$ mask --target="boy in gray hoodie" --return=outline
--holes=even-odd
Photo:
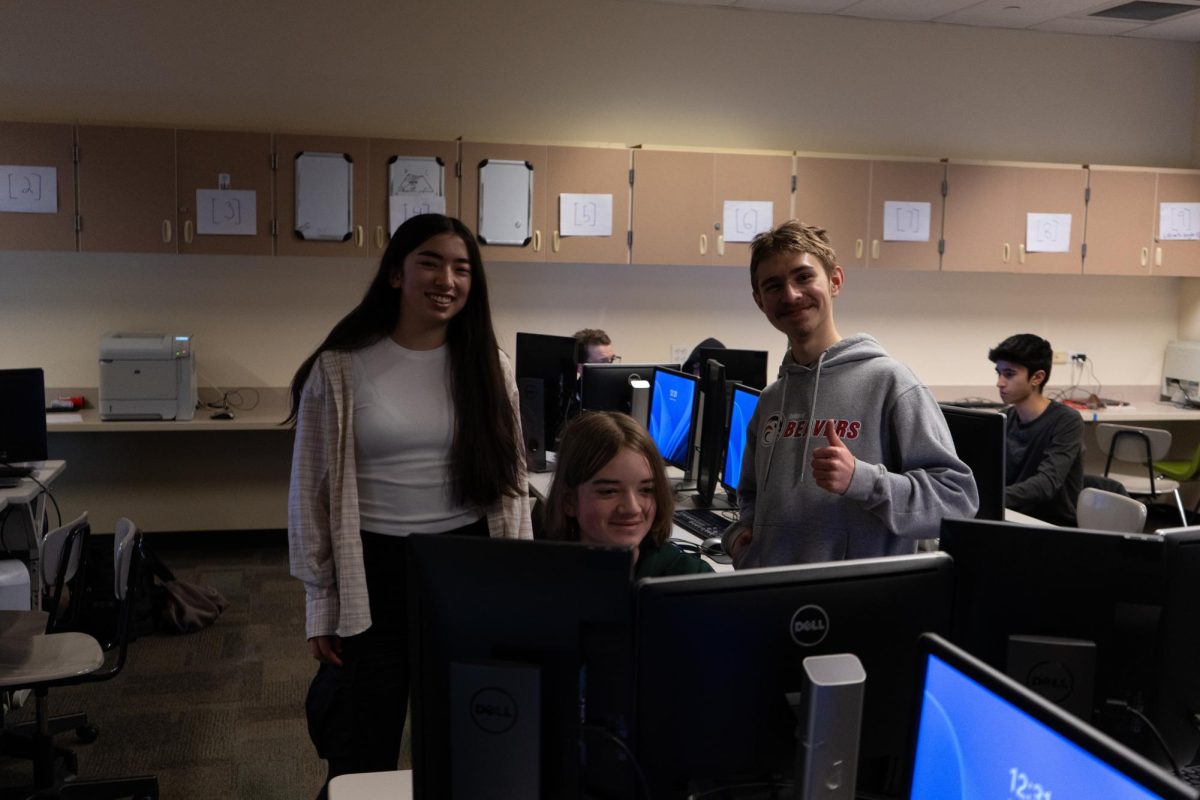
[[[754,301],[773,326],[787,336],[790,346],[776,381],[765,389],[749,424],[738,495],[740,519],[725,532],[724,543],[738,569],[913,553],[918,539],[937,537],[943,517],[972,517],[978,508],[978,493],[969,468],[957,458],[944,418],[931,394],[908,368],[891,358],[873,338],[863,333],[843,339],[834,325],[833,302],[844,284],[844,275],[824,230],[793,220],[756,237],[752,245],[751,274]]]

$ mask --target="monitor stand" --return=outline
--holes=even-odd
[[[802,663],[805,681],[802,691],[788,694],[787,698],[798,721],[795,800],[854,800],[858,762],[858,750],[866,675],[859,659],[852,653],[806,657]]]

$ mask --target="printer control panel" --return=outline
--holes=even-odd
[[[186,358],[190,355],[191,338],[187,336],[175,336],[173,342],[173,355],[175,359]]]

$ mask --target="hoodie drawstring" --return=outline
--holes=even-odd
[[[799,484],[803,484],[807,473],[808,457],[810,441],[816,426],[816,412],[820,378],[824,360],[827,351],[823,351],[818,358],[808,413],[808,428],[804,437],[800,468]]]

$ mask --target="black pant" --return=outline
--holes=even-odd
[[[406,585],[407,537],[362,532],[361,537],[372,625],[363,633],[341,639],[341,667],[322,663],[309,688],[305,706],[310,736],[320,757],[328,761],[327,781],[341,774],[397,770],[408,699],[409,679]],[[449,533],[459,535],[488,535],[486,517]],[[318,797],[324,800],[325,787]]]

